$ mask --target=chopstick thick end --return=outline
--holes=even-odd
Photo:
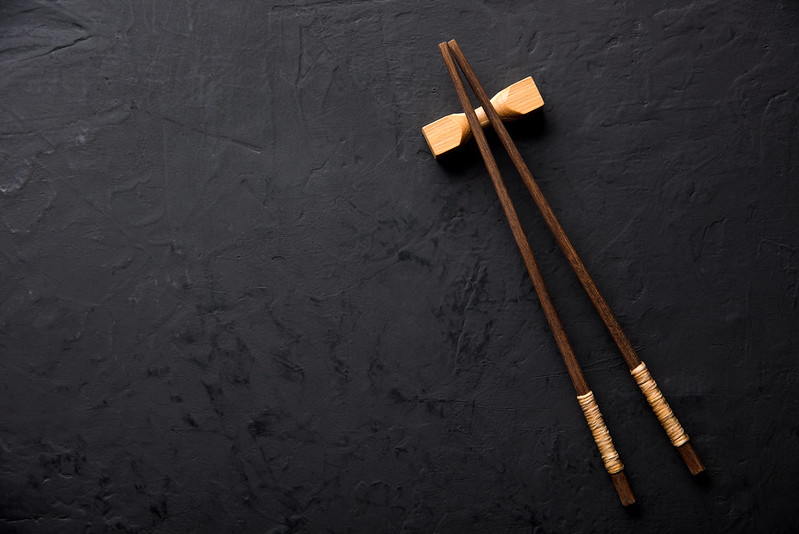
[[[628,480],[623,470],[616,473],[611,474],[611,479],[623,506],[628,506],[635,503],[635,498]]]
[[[692,475],[697,475],[705,470],[705,467],[701,461],[692,445],[689,441],[676,448]]]

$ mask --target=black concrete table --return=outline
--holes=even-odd
[[[135,2],[14,0],[0,6],[0,532],[795,532],[799,441],[797,350],[799,346],[799,129],[799,6],[794,2],[523,2],[259,1]],[[632,511],[621,508],[591,438],[488,178],[472,145],[444,163],[432,160],[419,128],[459,106],[435,45],[456,37],[490,93],[532,74],[546,102],[543,114],[513,125],[517,144],[600,288],[670,401],[707,467],[707,477],[692,479],[663,433],[506,157],[498,158],[557,305],[622,457],[639,502]]]

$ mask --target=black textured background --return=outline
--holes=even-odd
[[[0,12],[0,532],[796,532],[799,495],[799,377],[796,366],[799,283],[798,3],[791,1],[338,1],[1,1]],[[623,510],[599,459],[567,376],[482,164],[472,148],[443,163],[432,160],[419,128],[459,106],[435,45],[454,36],[490,93],[531,74],[547,102],[542,115],[513,126],[518,145],[581,255],[707,463],[708,476],[693,480],[665,437],[507,160],[499,158],[548,282],[620,452],[639,502],[635,510]]]

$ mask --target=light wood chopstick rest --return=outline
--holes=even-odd
[[[491,99],[491,103],[503,121],[511,121],[542,107],[544,103],[539,91],[532,77],[528,76],[502,90]],[[472,134],[465,112],[447,115],[421,128],[432,153],[435,158],[463,144],[471,138]],[[482,107],[477,107],[475,111],[482,129],[491,123]]]

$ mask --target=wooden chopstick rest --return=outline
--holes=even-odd
[[[542,107],[544,103],[536,84],[530,76],[509,86],[497,93],[490,101],[502,120],[507,121],[516,119]],[[448,115],[424,126],[422,131],[435,159],[442,154],[460,146],[471,138],[471,130],[465,113],[458,113]],[[482,129],[491,123],[482,107],[477,107],[475,111]]]

